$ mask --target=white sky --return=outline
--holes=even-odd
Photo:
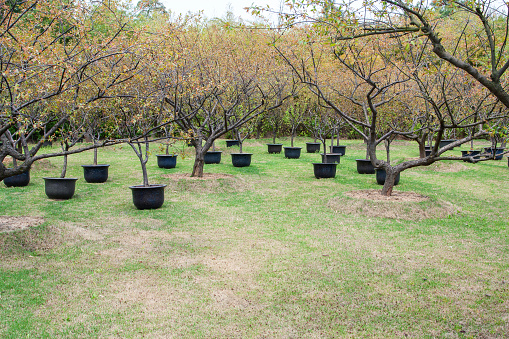
[[[242,8],[251,6],[254,2],[255,5],[263,6],[270,5],[270,8],[279,9],[281,0],[159,0],[164,4],[166,8],[171,10],[174,13],[187,13],[188,11],[195,12],[202,10],[204,11],[204,15],[209,18],[220,17],[224,17],[228,9],[230,4],[233,12],[236,17],[240,16],[246,20],[253,20],[250,14],[249,14]]]

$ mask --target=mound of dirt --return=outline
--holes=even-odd
[[[168,189],[175,191],[188,191],[200,193],[225,193],[242,192],[249,189],[251,186],[242,179],[229,174],[211,173],[204,173],[203,178],[191,177],[190,174],[177,173],[173,174],[167,174],[162,176],[169,179]]]
[[[41,217],[18,217],[4,216],[0,216],[0,233],[19,231],[32,227],[40,226],[45,220]]]
[[[349,214],[368,217],[376,217],[407,220],[420,220],[432,218],[443,218],[459,212],[458,208],[450,203],[439,201],[433,201],[428,197],[412,192],[393,192],[393,196],[387,197],[381,195],[379,190],[360,190],[356,191],[346,192],[344,197],[339,197],[331,199],[328,203],[328,207],[339,213]]]

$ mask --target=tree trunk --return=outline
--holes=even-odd
[[[195,159],[192,172],[191,177],[203,177],[204,161],[204,152],[202,147],[197,145],[196,150]]]
[[[396,177],[398,173],[395,172],[392,166],[385,166],[385,169],[386,175],[385,182],[382,189],[381,194],[385,196],[391,196],[393,191],[394,186]]]
[[[67,157],[69,156],[65,155],[63,157],[63,163],[62,170],[60,178],[65,178],[67,167],[67,159],[68,161]]]
[[[336,132],[337,132],[337,146],[339,146],[340,142],[340,140],[339,127]]]
[[[243,141],[241,140],[239,140],[239,152],[242,153],[243,153]]]
[[[98,161],[98,148],[94,148],[94,152],[93,165],[97,165]],[[95,142],[94,140],[94,144],[95,146]]]
[[[426,156],[425,147],[424,143],[418,140],[417,140],[419,148],[419,157],[421,158],[425,158]]]

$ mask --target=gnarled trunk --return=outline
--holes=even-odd
[[[192,172],[191,177],[203,177],[204,169],[204,158],[206,151],[201,145],[201,141],[199,145],[195,145],[195,159]]]
[[[386,171],[386,176],[384,184],[382,189],[381,194],[385,196],[391,196],[395,183],[396,177],[399,172],[396,172],[393,167],[389,165],[384,167],[385,173]]]

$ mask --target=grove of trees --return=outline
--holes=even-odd
[[[25,172],[39,159],[67,155],[120,143],[128,143],[141,161],[144,185],[149,185],[146,167],[150,142],[171,139],[187,139],[196,150],[192,176],[203,176],[204,156],[218,138],[243,129],[264,128],[265,133],[278,130],[292,136],[298,131],[313,131],[321,140],[338,134],[341,127],[365,140],[367,156],[375,167],[385,169],[387,178],[381,194],[391,195],[396,175],[408,168],[429,165],[437,161],[463,159],[443,154],[456,146],[481,138],[492,140],[494,149],[507,140],[509,98],[506,72],[509,65],[507,50],[509,7],[496,1],[454,1],[412,2],[396,0],[362,3],[325,0],[288,0],[277,27],[258,21],[247,23],[228,16],[223,20],[208,20],[192,15],[175,17],[158,2],[144,1],[134,4],[119,1],[9,0],[0,4],[0,179]],[[390,161],[390,145],[397,138],[415,140],[421,157],[395,164]],[[42,146],[49,141],[61,143],[61,149],[48,151]],[[454,136],[456,141],[445,147],[438,147],[441,140]],[[385,161],[377,153],[377,145],[386,145]],[[77,141],[85,137],[95,142],[78,147]],[[425,143],[433,145],[430,156],[424,154]],[[263,16],[263,9],[254,7],[249,11]],[[12,163],[3,162],[12,157]]]

